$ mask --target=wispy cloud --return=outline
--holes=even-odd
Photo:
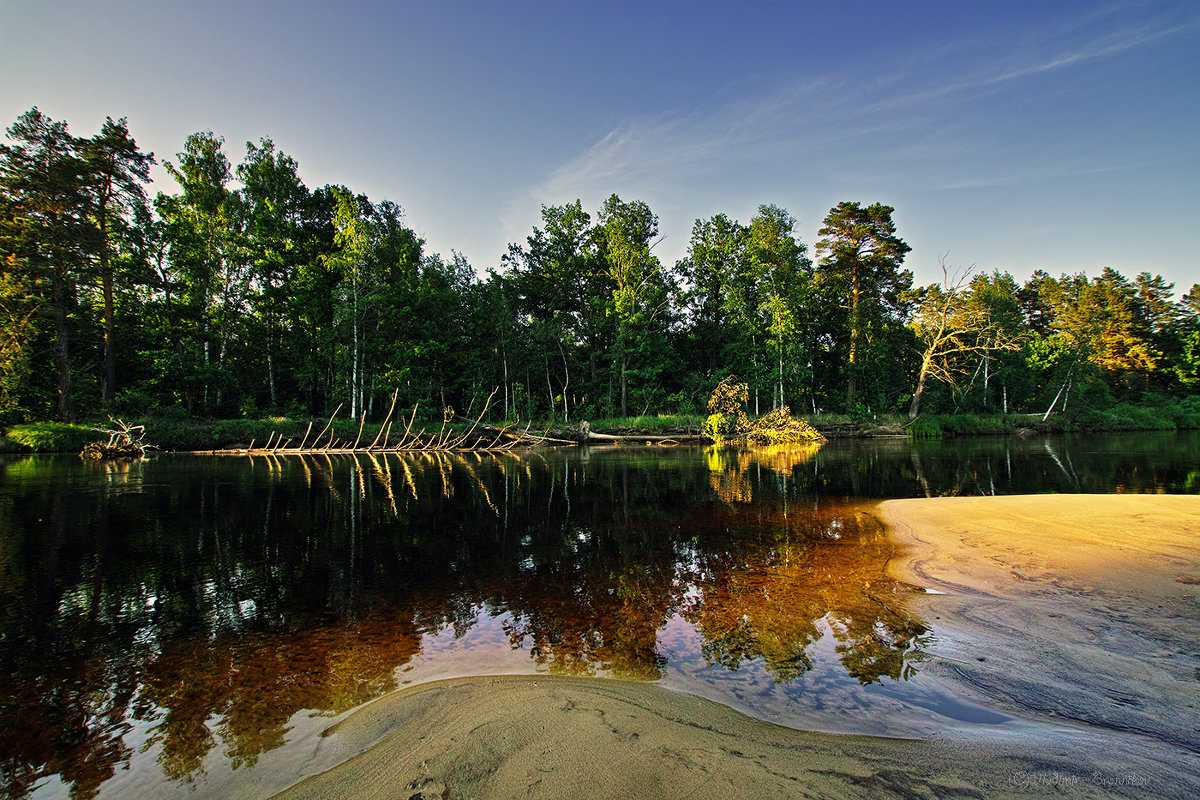
[[[715,107],[697,109],[690,112],[626,119],[579,156],[555,168],[533,191],[534,196],[547,200],[600,185],[657,182],[691,175],[732,159],[751,159],[774,146],[815,140],[827,134],[818,134],[817,109],[832,91],[828,81],[799,84]]]
[[[1069,177],[1103,174],[1142,169],[1151,166],[1154,162],[1148,159],[1131,160],[1116,164],[1097,165],[1085,159],[1076,159],[1062,162],[1044,162],[1019,170],[1006,170],[981,172],[964,179],[950,181],[930,187],[940,191],[1016,186],[1047,182]]]
[[[880,77],[863,78],[850,72],[833,72],[759,90],[758,94],[689,111],[625,119],[575,158],[559,165],[517,200],[517,205],[555,203],[623,188],[644,193],[662,185],[679,185],[742,165],[778,163],[800,173],[837,175],[841,158],[855,159],[848,172],[862,171],[863,160],[883,164],[895,158],[913,158],[913,141],[927,138],[941,144],[925,147],[925,157],[932,160],[962,147],[939,135],[937,128],[952,119],[958,104],[1085,63],[1108,59],[1181,33],[1195,26],[1149,22],[1131,28],[1110,14],[1101,13],[1064,29],[1038,32],[1000,42],[958,42],[935,53],[914,54],[908,63],[895,64]],[[852,144],[868,136],[873,147],[857,152]],[[972,178],[944,185],[972,186]]]
[[[1175,25],[1159,25],[1148,23],[1133,29],[1126,28],[1088,33],[1077,32],[1078,39],[1063,42],[1062,37],[1043,35],[1032,41],[1010,44],[1001,53],[989,56],[989,62],[967,75],[917,87],[912,91],[886,99],[877,109],[909,107],[946,97],[1002,88],[1011,83],[1095,61],[1113,57],[1195,28],[1195,24]],[[969,43],[952,48],[956,58],[965,57],[973,49]]]

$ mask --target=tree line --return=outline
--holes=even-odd
[[[34,108],[17,119],[0,149],[0,422],[162,412],[217,417],[327,414],[339,407],[354,417],[384,414],[395,391],[400,407],[477,413],[491,396],[493,418],[576,420],[650,413],[700,413],[715,384],[732,372],[748,384],[752,414],[788,405],[797,413],[964,411],[1028,412],[1195,393],[1200,383],[1200,285],[1175,300],[1174,285],[1146,272],[1130,280],[1109,267],[1095,277],[1036,272],[1023,284],[1001,271],[977,274],[947,267],[942,284],[919,287],[904,264],[908,251],[887,205],[840,202],[825,217],[811,256],[787,210],[766,204],[745,224],[724,214],[696,220],[685,258],[670,266],[657,258],[658,218],[645,202],[611,196],[592,214],[579,202],[541,208],[541,223],[482,275],[459,254],[432,254],[392,201],[376,202],[339,184],[310,189],[299,179],[297,162],[268,139],[247,143],[241,162],[232,164],[221,136],[199,131],[164,166],[176,185],[174,193],[146,194],[153,154],[140,151],[125,120],[108,118],[95,136],[80,137]]]

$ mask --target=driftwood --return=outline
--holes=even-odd
[[[656,444],[660,446],[675,446],[682,442],[696,442],[707,441],[706,437],[702,435],[683,434],[671,435],[647,434],[632,434],[628,435],[606,434],[591,432],[589,422],[583,421],[578,428],[578,441],[585,443],[591,442],[612,443],[634,443]]]
[[[390,407],[371,443],[365,444],[362,436],[366,421],[365,411],[353,441],[335,439],[332,429],[340,404],[310,445],[307,440],[312,428],[311,422],[300,443],[293,447],[291,438],[285,441],[282,434],[271,433],[265,445],[255,448],[253,440],[247,448],[212,451],[217,454],[238,455],[295,455],[314,454],[412,452],[503,451],[526,445],[538,444],[554,440],[529,434],[529,425],[519,431],[512,426],[497,428],[480,424],[490,405],[494,390],[478,417],[473,421],[465,434],[446,427],[457,417],[452,408],[444,409],[442,425],[436,434],[426,432],[425,427],[413,432],[418,407],[414,407],[407,421],[393,418],[398,392],[394,392]],[[397,441],[392,440],[393,422],[401,422],[405,426]]]
[[[144,426],[129,426],[121,420],[109,418],[116,428],[90,428],[95,432],[108,435],[108,442],[90,442],[85,445],[80,454],[82,458],[99,460],[117,458],[139,458],[154,446],[143,442]]]
[[[395,416],[398,392],[394,392],[389,409],[370,444],[363,442],[366,414],[361,417],[355,439],[343,441],[335,438],[333,423],[342,406],[338,407],[310,443],[313,426],[311,421],[299,443],[293,446],[293,440],[272,431],[264,445],[256,446],[253,440],[248,447],[209,451],[221,455],[296,455],[319,454],[453,452],[488,452],[512,450],[523,446],[546,445],[577,445],[587,443],[623,443],[674,446],[683,442],[704,442],[709,438],[701,434],[681,434],[677,435],[643,434],[622,435],[594,433],[586,421],[567,435],[550,436],[547,431],[532,434],[530,422],[521,430],[514,425],[495,427],[481,422],[491,405],[495,389],[485,403],[481,412],[473,419],[460,416],[450,407],[444,408],[442,423],[436,433],[427,433],[425,428],[413,431],[418,409],[414,407],[407,419]],[[470,424],[466,433],[458,433],[447,426],[456,421]],[[393,440],[393,426],[399,433],[399,440]]]
[[[673,446],[683,442],[698,442],[709,441],[706,437],[697,434],[675,435],[613,435],[588,432],[586,442],[618,442],[656,444],[662,446]]]
[[[529,444],[576,445],[590,443],[606,443],[657,444],[663,446],[673,446],[683,442],[698,442],[707,441],[706,437],[696,434],[661,435],[657,434],[634,434],[626,435],[606,434],[591,432],[587,422],[583,422],[575,432],[573,438],[564,438],[526,433],[525,438]],[[480,426],[484,429],[493,431],[500,430],[488,426]]]
[[[566,439],[547,436],[545,431],[541,434],[530,433],[528,429],[532,426],[527,424],[521,435],[523,442],[530,445],[543,444],[576,445],[580,443],[578,439]],[[510,429],[511,425],[504,428],[496,428],[492,426],[484,425],[480,425],[479,430],[486,432],[492,432],[499,433]]]

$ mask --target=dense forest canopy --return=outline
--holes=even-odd
[[[1175,286],[1147,272],[1130,279],[1107,267],[1094,277],[1036,272],[1022,284],[1006,273],[947,269],[942,285],[918,287],[904,264],[907,247],[887,205],[840,201],[829,211],[812,254],[786,210],[766,203],[744,224],[723,214],[696,220],[685,259],[667,266],[655,254],[659,219],[645,202],[613,195],[593,212],[576,202],[542,209],[541,224],[482,276],[461,256],[430,253],[393,202],[376,202],[343,186],[306,187],[295,161],[267,139],[249,143],[235,166],[221,137],[199,131],[164,166],[177,184],[173,194],[146,195],[153,155],[140,152],[125,120],[108,119],[95,136],[79,137],[33,108],[8,128],[0,162],[0,421],[169,413],[219,417],[328,414],[339,406],[352,415],[383,415],[395,390],[402,408],[478,410],[491,395],[494,419],[579,419],[647,413],[700,413],[713,386],[731,372],[748,382],[751,413],[789,406],[800,412],[1041,411],[1081,402],[1095,406],[1165,395],[1195,394],[1200,384],[1200,285],[1176,299]]]

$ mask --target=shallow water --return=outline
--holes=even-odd
[[[236,790],[261,794],[323,765],[318,732],[354,707],[406,685],[460,675],[508,673],[584,674],[661,682],[795,728],[922,736],[948,726],[1009,724],[1008,717],[958,701],[921,677],[923,650],[938,630],[909,610],[905,599],[922,590],[887,577],[893,546],[870,511],[872,499],[909,496],[1050,491],[1200,491],[1200,436],[1153,436],[918,443],[879,441],[753,452],[647,447],[542,450],[518,454],[255,459],[164,455],[134,463],[92,464],[61,456],[0,460],[0,637],[2,790],[7,797],[218,796]]]

